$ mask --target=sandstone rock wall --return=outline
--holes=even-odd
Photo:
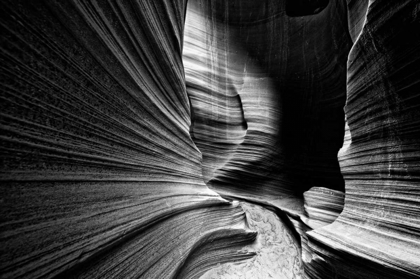
[[[345,206],[343,212],[333,224],[308,233],[320,258],[314,260],[317,269],[315,278],[416,278],[420,277],[420,245],[418,232],[420,227],[419,214],[420,205],[419,192],[419,164],[420,136],[419,131],[420,107],[420,20],[419,16],[420,4],[416,1],[370,1],[364,26],[350,53],[348,62],[347,99],[345,108],[347,123],[345,143],[339,154],[340,165],[346,184]]]
[[[61,278],[68,276],[87,278],[168,278],[176,275],[192,253],[213,239],[218,241],[218,252],[231,259],[251,257],[249,253],[231,255],[230,251],[255,239],[255,235],[245,226],[245,214],[237,203],[232,204],[207,188],[202,179],[201,154],[190,137],[190,106],[186,92],[181,52],[186,1],[151,1],[5,1],[1,6],[1,162],[1,204],[0,273],[3,278]]]
[[[332,189],[345,190],[336,157],[343,141],[344,129],[344,115],[346,67],[347,55],[352,42],[347,27],[347,7],[345,1],[332,1],[326,8],[315,15],[300,17],[291,17],[286,14],[286,2],[270,1],[260,1],[257,6],[254,2],[238,1],[205,1],[193,0],[188,3],[184,53],[187,87],[193,109],[192,137],[203,154],[203,171],[206,182],[220,193],[264,200],[288,196],[301,196],[304,191],[315,185],[324,186]]]
[[[419,220],[420,148],[420,5],[418,1],[352,0],[281,1],[205,0],[56,1],[46,0],[33,2],[4,0],[0,8],[0,130],[1,189],[0,210],[0,274],[2,278],[195,278],[214,274],[230,276],[284,276],[288,278],[415,278],[420,277],[420,224]],[[239,202],[234,199],[257,202],[259,206]]]

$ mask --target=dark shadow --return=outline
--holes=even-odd
[[[295,17],[312,15],[317,14],[323,10],[328,6],[329,2],[329,0],[286,0],[286,14],[291,17]]]

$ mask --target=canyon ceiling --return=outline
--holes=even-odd
[[[92,0],[40,1],[2,0],[0,21],[0,122],[1,195],[0,200],[0,278],[388,278],[420,278],[420,2],[416,0],[135,0]]]

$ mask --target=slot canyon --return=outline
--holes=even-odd
[[[414,0],[47,0],[33,1],[3,0],[1,5],[0,82],[1,155],[0,238],[0,278],[131,278],[162,279],[170,278],[235,279],[302,278],[331,279],[420,278],[420,1]]]

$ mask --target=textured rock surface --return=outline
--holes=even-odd
[[[366,22],[349,56],[348,69],[348,95],[345,110],[348,123],[345,143],[339,154],[341,169],[346,181],[346,194],[344,210],[333,224],[309,233],[316,251],[321,256],[317,260],[316,278],[418,278],[420,274],[420,239],[418,234],[420,226],[420,198],[419,194],[420,176],[420,132],[419,128],[420,110],[420,20],[419,16],[420,6],[419,1],[371,1],[368,8]]]
[[[205,279],[221,278],[228,279],[237,279],[278,278],[302,278],[303,274],[301,256],[301,250],[292,232],[283,223],[276,214],[260,206],[242,202],[240,206],[245,210],[250,228],[258,232],[257,242],[241,249],[244,250],[255,252],[256,256],[251,260],[241,263],[232,264],[232,263],[223,264],[207,272],[200,278]]]
[[[346,58],[351,45],[351,39],[347,30],[346,2],[333,0],[321,13],[306,17],[289,17],[286,13],[286,2],[265,0],[257,3],[249,1],[213,1],[191,0],[188,5],[185,33],[185,43],[184,56],[186,72],[187,90],[191,100],[193,114],[192,137],[203,154],[203,171],[206,181],[220,193],[264,200],[294,196],[301,198],[302,193],[315,184],[338,190],[344,190],[343,183],[336,156],[343,140],[344,128],[344,113],[342,108],[345,102]]]
[[[344,204],[344,193],[340,191],[337,191],[321,187],[314,187],[304,193],[304,205],[305,211],[307,218],[302,218],[303,222],[310,227],[314,229],[320,228],[333,222],[339,215],[342,212]]]
[[[0,210],[0,277],[8,278],[247,278],[420,278],[420,191],[420,31],[420,5],[418,1],[316,0],[213,0],[37,1],[5,0],[0,7],[0,130],[1,189]]]
[[[2,5],[1,28],[1,181],[0,274],[6,278],[34,278],[75,276],[85,278],[138,278],[168,278],[182,271],[183,263],[188,263],[190,254],[208,243],[207,238],[219,239],[218,251],[231,259],[251,257],[235,253],[243,244],[251,243],[256,237],[246,226],[244,213],[237,203],[233,205],[208,189],[202,180],[201,155],[189,136],[190,110],[185,85],[181,53],[185,2],[151,1],[114,2],[92,1],[44,1],[29,3],[25,1],[7,1]]]

